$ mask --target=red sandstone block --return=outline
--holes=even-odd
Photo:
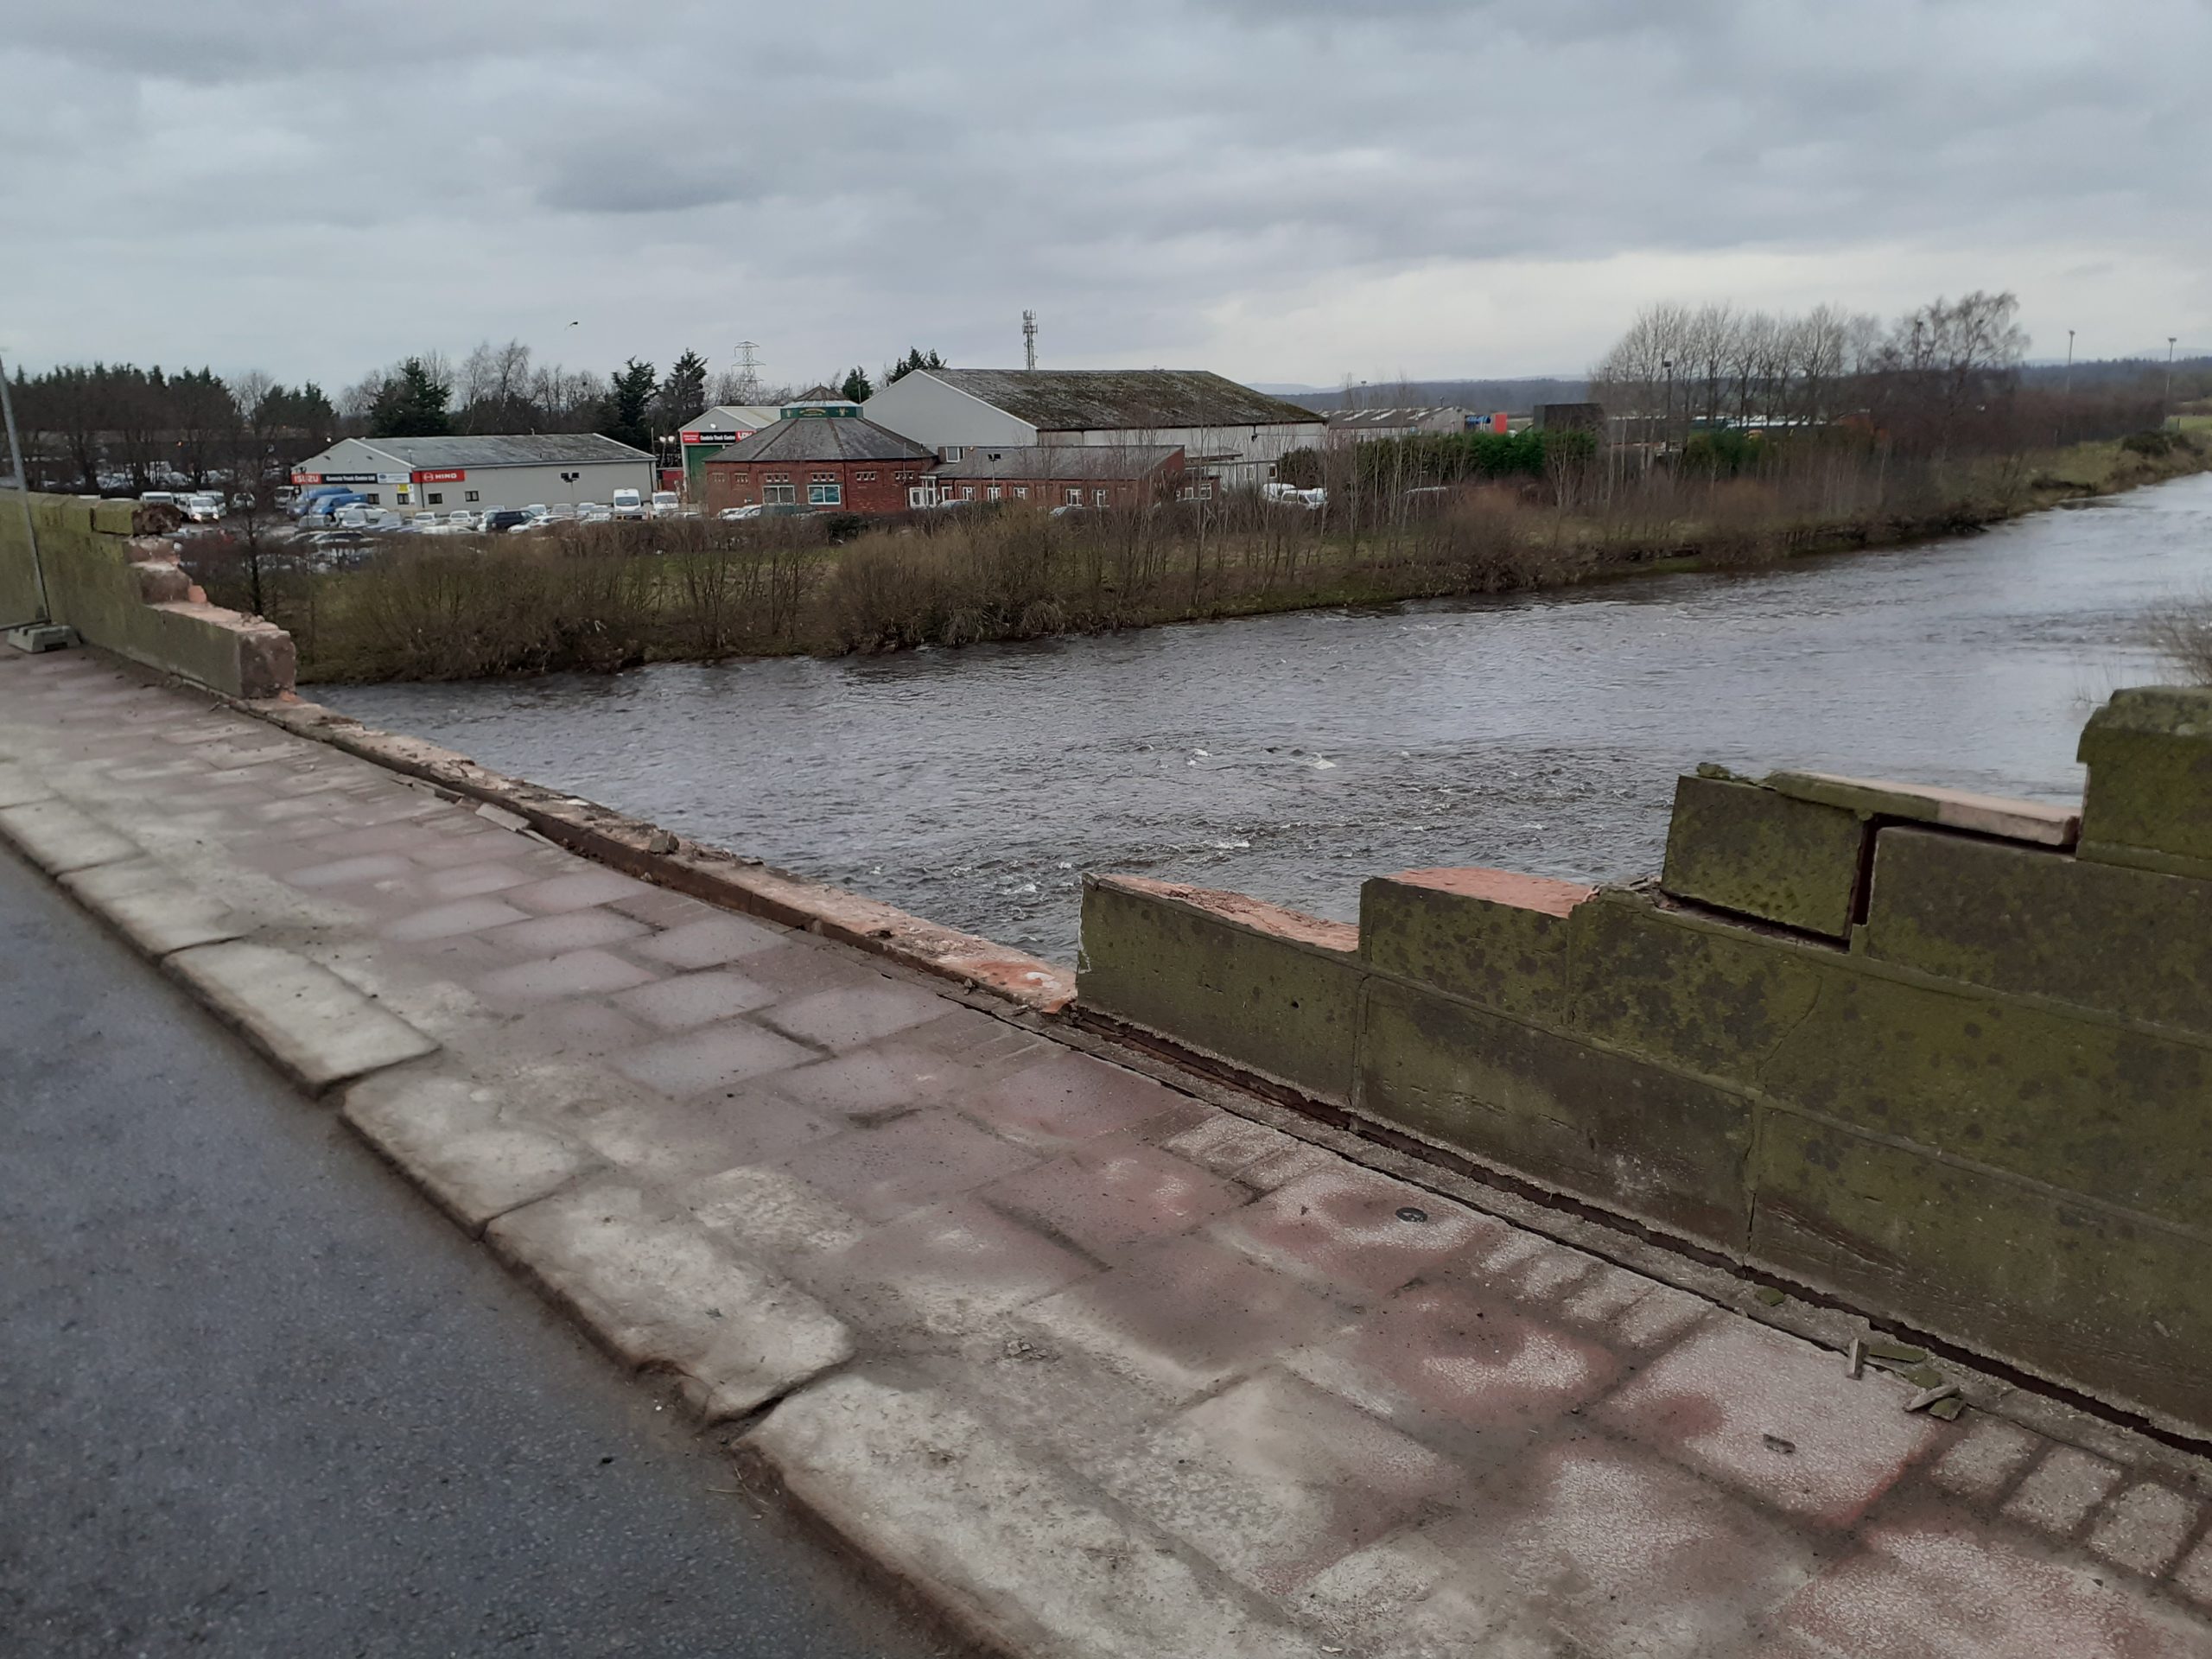
[[[1035,1219],[1095,1257],[1111,1262],[1125,1259],[1135,1248],[1162,1237],[1184,1232],[1248,1202],[1246,1191],[1148,1146],[1124,1140],[1106,1145],[1093,1144],[984,1189],[983,1197],[992,1204]]]
[[[734,972],[710,971],[677,976],[623,993],[614,998],[616,1006],[664,1031],[685,1030],[763,1007],[773,1000],[773,993]]]
[[[481,896],[441,904],[416,912],[385,926],[384,937],[397,942],[421,942],[464,933],[479,933],[525,919],[526,914],[495,898]]]
[[[540,914],[556,914],[635,898],[652,890],[648,885],[612,869],[586,868],[559,875],[519,889],[509,895],[513,901]]]
[[[1428,1436],[1457,1428],[1535,1430],[1598,1395],[1621,1371],[1619,1359],[1585,1337],[1526,1316],[1499,1300],[1476,1295],[1462,1287],[1424,1284],[1398,1293],[1340,1338],[1288,1361],[1292,1370],[1408,1432]]]
[[[655,938],[635,948],[639,953],[681,969],[702,969],[721,965],[780,944],[787,936],[766,925],[733,916],[709,913],[674,925]],[[645,897],[623,906],[634,915],[638,905],[649,902]],[[658,904],[661,895],[653,894],[650,901]]]
[[[424,892],[440,898],[471,897],[509,889],[531,880],[530,874],[500,863],[476,863],[432,872],[423,878],[420,885]]]
[[[336,887],[404,877],[415,874],[416,868],[402,856],[389,854],[364,855],[291,871],[284,879],[292,886],[311,889]]]
[[[1992,1503],[2012,1480],[2048,1443],[2026,1429],[1980,1412],[1969,1414],[1955,1440],[1929,1471],[1929,1478],[1943,1490],[1980,1503]]]
[[[1125,1131],[1176,1113],[1191,1113],[1196,1103],[1156,1083],[1088,1055],[1061,1049],[1040,1063],[1027,1067],[962,1103],[968,1111],[1012,1138],[1039,1147],[1063,1149],[1098,1135]]]
[[[1605,1421],[1641,1443],[1731,1486],[1753,1502],[1831,1527],[1848,1528],[1940,1439],[1940,1426],[1924,1415],[1904,1413],[1906,1385],[1877,1373],[1850,1380],[1837,1357],[1772,1329],[1738,1319],[1716,1322],[1666,1353],[1599,1408]]]
[[[788,1035],[834,1052],[850,1050],[939,1017],[949,1005],[935,994],[879,977],[874,983],[826,990],[779,1003],[761,1018]]]
[[[1350,1319],[1349,1311],[1305,1285],[1198,1235],[1168,1240],[1115,1269],[1029,1307],[1025,1317],[1052,1337],[1084,1350],[1111,1369],[1154,1385],[1178,1397],[1187,1396],[1325,1337]]]
[[[1059,1290],[1096,1272],[1096,1264],[969,1197],[931,1205],[874,1230],[809,1267],[809,1281],[818,1292],[830,1295],[841,1313],[879,1329],[912,1328],[936,1336],[971,1334],[1006,1313]]]
[[[901,1039],[875,1045],[793,1070],[779,1079],[779,1087],[791,1097],[815,1109],[847,1117],[868,1117],[942,1103],[957,1090],[964,1090],[969,1080],[962,1067],[931,1052]]]
[[[1508,1234],[1507,1224],[1376,1172],[1340,1161],[1300,1177],[1211,1228],[1212,1236],[1275,1265],[1360,1300],[1385,1294],[1470,1246]]]
[[[495,970],[477,982],[480,993],[492,1003],[515,1007],[569,998],[605,995],[645,982],[652,977],[649,971],[603,950],[585,950]]]
[[[2004,1507],[2004,1514],[2055,1535],[2070,1534],[2123,1477],[2119,1466],[2075,1446],[2054,1446],[2021,1482]]]
[[[1258,1192],[1269,1192],[1316,1169],[1330,1167],[1339,1161],[1334,1154],[1287,1134],[1222,1110],[1213,1110],[1191,1126],[1159,1141],[1166,1149]],[[1147,1139],[1161,1126],[1147,1125]]]
[[[2112,1499],[2093,1529],[2088,1540],[2092,1550],[2107,1559],[2141,1574],[2156,1575],[2172,1563],[2198,1524],[2198,1507],[2178,1491],[2154,1483],[2144,1482],[2133,1486]]]
[[[2101,1566],[2062,1559],[1967,1517],[1929,1510],[1867,1529],[1865,1550],[1821,1577],[1794,1599],[1784,1617],[1786,1629],[1814,1640],[1821,1652],[1852,1656],[1852,1659],[2198,1659],[2212,1648],[2212,1628],[2160,1603]]]
[[[609,1161],[630,1174],[668,1181],[694,1179],[785,1156],[835,1132],[836,1126],[758,1085],[676,1099],[632,1090],[576,1120],[573,1132]]]
[[[1267,1594],[1283,1595],[1456,1489],[1462,1477],[1457,1465],[1338,1398],[1281,1373],[1268,1373],[1203,1402],[1159,1428],[1102,1472],[1109,1489],[1164,1527],[1185,1538],[1238,1579]]]
[[[911,1113],[880,1127],[855,1128],[785,1161],[783,1167],[856,1214],[877,1221],[888,1221],[918,1207],[985,1184],[1029,1165],[1029,1155],[978,1128],[951,1112],[934,1109]]]
[[[581,909],[564,913],[538,917],[486,932],[487,942],[518,957],[538,957],[604,947],[644,937],[649,931],[645,925],[607,909]]]
[[[518,1042],[527,1052],[556,1057],[601,1059],[646,1045],[654,1036],[652,1030],[596,997],[534,1006],[513,1027]]]
[[[711,1025],[683,1035],[667,1037],[617,1057],[614,1064],[625,1075],[676,1097],[726,1089],[741,1081],[791,1067],[810,1057],[809,1052],[779,1036],[740,1019]],[[652,976],[642,969],[633,969],[638,982]],[[606,952],[580,952],[582,957],[602,957]]]

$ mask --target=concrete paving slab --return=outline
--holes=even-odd
[[[318,1094],[334,1083],[431,1053],[438,1046],[433,1039],[317,964],[284,950],[243,941],[200,945],[167,957],[164,965],[225,1020],[240,1031],[310,1093]]]
[[[980,1636],[1034,1659],[1319,1659],[1325,1645],[1280,1614],[1246,1599],[1063,1471],[1023,1453],[941,1391],[848,1373],[780,1403],[748,1440],[794,1497],[838,1532],[951,1609]]]
[[[149,858],[73,871],[60,878],[61,885],[87,907],[123,932],[148,957],[157,959],[180,950],[238,938],[245,931],[240,919],[223,903],[186,884],[176,871]]]
[[[31,861],[50,875],[143,857],[143,848],[60,799],[32,802],[0,810],[0,834]]]
[[[474,1235],[499,1214],[558,1191],[599,1162],[590,1154],[546,1131],[522,1122],[502,1122],[501,1090],[462,1077],[410,1070],[389,1071],[348,1088],[340,1114],[359,1134],[427,1193],[453,1220]]]
[[[618,1177],[599,1179],[509,1212],[492,1223],[485,1234],[497,1250],[570,1312],[605,1347],[631,1365],[676,1372],[688,1399],[709,1423],[745,1414],[851,1357],[854,1346],[848,1328],[812,1298],[742,1256],[688,1214]]]
[[[10,808],[51,798],[54,791],[35,770],[16,763],[0,763],[0,808]]]

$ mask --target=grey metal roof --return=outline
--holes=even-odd
[[[1324,416],[1300,406],[1252,390],[1211,372],[1193,370],[1019,370],[936,369],[917,371],[988,404],[1040,430],[1131,429],[1320,423]]]
[[[864,418],[855,416],[804,416],[783,420],[719,452],[709,464],[773,462],[931,461],[934,452]]]
[[[1458,421],[1462,424],[1471,411],[1453,406],[1424,406],[1406,408],[1343,410],[1330,412],[1326,418],[1332,428],[1390,427],[1419,425]]]
[[[961,461],[943,462],[932,475],[958,479],[1068,480],[1122,480],[1143,478],[1182,454],[1180,447],[1154,445],[1100,446],[1068,444],[1061,445],[969,448]]]
[[[370,438],[360,440],[366,447],[404,461],[414,470],[619,462],[653,462],[653,455],[599,434],[550,434],[544,435]]]
[[[756,431],[773,423],[781,416],[779,406],[716,405],[705,410],[682,425],[681,431],[733,431],[741,427],[748,431]]]

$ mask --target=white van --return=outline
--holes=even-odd
[[[681,512],[680,496],[677,492],[664,490],[656,492],[652,495],[651,506],[652,515],[656,518],[673,517]]]
[[[613,518],[624,519],[639,519],[646,516],[640,492],[633,488],[621,488],[614,491],[611,496],[612,512]]]

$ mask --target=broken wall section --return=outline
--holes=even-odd
[[[166,537],[135,534],[136,502],[33,493],[30,502],[52,620],[73,627],[85,642],[233,697],[267,698],[292,690],[296,654],[290,636],[270,622],[209,604],[177,562],[175,544]],[[38,609],[39,590],[19,492],[0,490],[0,626],[12,626],[31,620]]]
[[[2091,721],[2082,747],[2091,776],[2082,812],[1891,784],[1786,772],[1758,783],[1709,768],[1681,781],[1663,877],[1656,888],[1602,890],[1494,871],[1419,871],[1367,882],[1357,931],[1193,888],[1108,876],[1087,883],[1078,1004],[1485,1165],[2202,1436],[2212,1427],[2212,693],[2122,691]]]

